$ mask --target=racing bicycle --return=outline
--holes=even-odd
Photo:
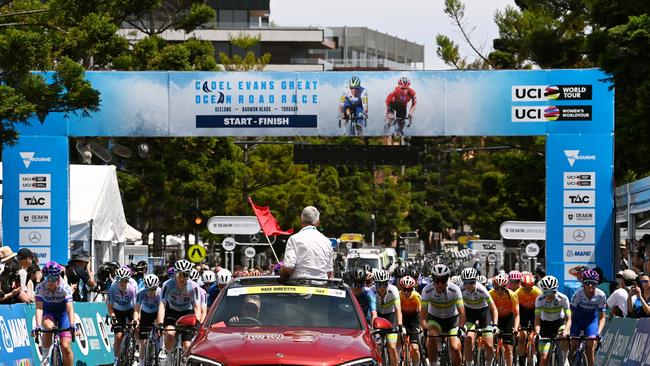
[[[158,355],[160,350],[160,339],[159,335],[163,328],[164,327],[159,327],[159,328],[152,326],[150,332],[148,339],[145,342],[144,349],[140,352],[144,352],[143,355],[144,365],[149,366],[160,366]]]
[[[365,114],[358,114],[354,111],[350,111],[350,113],[343,116],[339,120],[339,128],[343,128],[344,132],[344,135],[353,136],[363,136],[363,128],[367,126],[367,118]]]
[[[570,336],[568,340],[574,341],[578,341],[578,345],[573,352],[573,356],[571,360],[571,366],[588,366],[587,360],[586,353],[586,340],[594,340],[597,342],[596,349],[596,353],[600,345],[600,337],[592,338],[587,338],[582,334],[578,337]]]
[[[137,323],[130,321],[123,325],[113,325],[113,332],[122,332],[123,336],[119,354],[118,359],[118,366],[132,366],[136,360],[135,353],[137,345],[136,344],[136,340],[134,335],[134,331],[137,326]]]
[[[441,340],[438,344],[438,364],[441,366],[450,366],[452,365],[450,353],[451,348],[449,340],[453,337],[459,337],[463,338],[458,334],[444,333],[437,335],[427,335],[428,338],[437,338]],[[461,338],[461,345],[463,341]]]
[[[53,335],[52,343],[47,352],[47,354],[43,355],[42,361],[42,365],[56,366],[63,365],[63,359],[60,342],[60,338],[59,333],[65,331],[70,331],[72,335],[72,342],[76,341],[75,340],[75,329],[72,327],[64,329],[55,328],[49,329],[34,329],[34,335],[36,344],[39,344],[39,333],[52,333]]]
[[[404,117],[398,117],[394,114],[388,114],[386,117],[386,124],[384,130],[384,135],[390,137],[391,143],[392,144],[398,141],[400,145],[405,145],[407,141],[404,130],[411,126],[413,117],[409,115],[410,116]]]

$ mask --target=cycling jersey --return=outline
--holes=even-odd
[[[357,96],[353,95],[351,90],[348,88],[343,92],[340,98],[340,104],[343,109],[348,108],[355,108],[355,112],[359,113],[364,113],[368,111],[368,97],[365,88],[360,87],[357,91]]]
[[[371,290],[374,294],[376,300],[377,310],[379,314],[389,314],[395,312],[397,307],[400,306],[400,298],[399,291],[396,286],[389,284],[387,288],[386,294],[382,297],[377,290],[376,286],[372,286]]]
[[[64,280],[60,279],[55,290],[51,292],[47,287],[47,282],[45,281],[38,284],[35,290],[35,300],[43,303],[43,309],[44,313],[58,314],[66,312],[66,303],[73,302],[73,292],[71,288]]]
[[[572,314],[572,319],[578,318],[582,319],[586,318],[591,319],[597,318],[599,312],[606,312],[606,298],[604,292],[596,287],[594,295],[590,298],[587,297],[583,287],[577,289],[572,298],[570,307]]]
[[[107,303],[113,306],[113,309],[119,311],[125,311],[130,310],[134,308],[137,296],[137,292],[136,288],[129,282],[123,292],[119,286],[119,281],[115,281],[111,286],[108,291],[108,299]]]
[[[513,313],[515,309],[518,309],[518,301],[517,297],[513,291],[506,289],[507,292],[503,295],[499,293],[493,288],[489,293],[493,300],[497,308],[499,317],[506,316]]]
[[[439,293],[435,288],[435,284],[429,284],[423,289],[422,298],[422,306],[427,306],[428,312],[431,315],[438,318],[448,318],[456,316],[458,312],[457,306],[463,306],[464,304],[462,294],[460,289],[456,284],[449,283],[443,292]]]
[[[152,313],[158,313],[161,296],[161,288],[156,288],[155,292],[151,293],[148,289],[144,289],[139,292],[137,296],[136,302],[141,308],[141,312]]]
[[[208,295],[206,290],[202,287],[199,286],[198,289],[199,293],[199,297],[200,303],[202,307],[207,307],[207,299]]]
[[[424,276],[420,276],[420,277],[418,280],[417,292],[421,294],[423,289],[429,284],[431,283],[431,281],[429,277]]]
[[[211,306],[218,296],[220,291],[220,289],[216,283],[214,283],[209,287],[208,292],[207,306]]]
[[[463,299],[465,308],[474,309],[482,309],[488,307],[489,303],[493,302],[492,298],[484,286],[477,282],[475,286],[476,286],[474,291],[470,292],[467,288],[463,288],[462,291]]]
[[[194,281],[188,279],[185,286],[179,289],[176,279],[172,279],[166,282],[162,290],[161,299],[162,303],[168,308],[177,311],[189,311],[193,310],[194,305],[200,302],[198,286]]]
[[[394,104],[398,105],[405,106],[410,102],[412,102],[412,105],[416,105],[417,101],[416,98],[416,94],[414,89],[410,88],[406,94],[403,93],[400,87],[396,87],[387,97],[385,102],[387,106]]]
[[[400,291],[400,298],[401,310],[403,315],[407,315],[418,314],[420,310],[421,306],[421,297],[419,293],[415,291],[411,291],[408,297],[404,291]]]
[[[520,305],[520,309],[524,309],[533,310],[535,309],[535,302],[538,296],[542,294],[542,290],[537,287],[538,286],[533,286],[530,291],[527,292],[523,287],[521,287],[515,291]]]
[[[571,315],[570,304],[569,300],[566,295],[559,292],[558,291],[550,302],[543,294],[536,299],[535,306],[535,313],[540,315],[542,321],[555,321],[563,319]]]
[[[364,287],[359,295],[354,295],[359,304],[368,321],[370,321],[372,312],[377,311],[376,304],[376,300],[373,292],[368,288]]]

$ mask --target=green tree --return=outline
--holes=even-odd
[[[244,55],[235,54],[231,56],[221,52],[219,56],[221,63],[226,71],[262,71],[270,61],[271,57],[271,53],[266,53],[258,57],[252,49],[261,41],[261,35],[249,35],[245,33],[241,33],[237,35],[230,35],[230,39],[231,45],[241,50]]]

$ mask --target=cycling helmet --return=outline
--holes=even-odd
[[[540,288],[544,291],[557,291],[557,290],[559,286],[558,279],[553,276],[545,276],[540,282]]]
[[[531,287],[535,284],[535,280],[534,276],[530,273],[527,273],[522,275],[521,284],[525,287]]]
[[[365,270],[361,268],[355,268],[351,270],[350,279],[353,282],[358,283],[362,283],[366,281],[366,274],[367,274]]]
[[[482,275],[478,275],[480,276],[477,276],[477,281],[481,284],[485,286],[486,285],[488,281],[486,276]]]
[[[375,282],[388,282],[389,280],[390,275],[388,271],[384,270],[379,270],[374,274],[374,278]]]
[[[52,261],[47,263],[43,266],[43,274],[48,277],[60,277],[62,273],[62,269],[60,265],[56,262]]]
[[[450,282],[462,288],[463,286],[463,281],[460,276],[456,275],[454,276],[452,276],[450,280],[452,281]]]
[[[367,272],[372,272],[373,270],[373,269],[369,264],[365,264],[364,266],[363,264],[363,269]]]
[[[434,277],[449,277],[450,273],[451,273],[449,267],[443,264],[437,264],[432,268],[431,275]]]
[[[405,276],[400,279],[399,283],[402,288],[405,289],[413,288],[417,283],[416,283],[415,279],[410,276]]]
[[[400,87],[409,86],[410,86],[410,81],[408,77],[404,76],[403,76],[398,80],[398,84]]]
[[[115,278],[117,281],[121,281],[123,279],[130,279],[131,277],[131,272],[128,268],[124,267],[118,269],[115,274]]]
[[[505,287],[508,283],[508,279],[506,275],[504,274],[499,274],[493,278],[493,285],[496,287]]]
[[[216,280],[218,285],[226,285],[230,283],[232,279],[232,275],[230,271],[227,269],[222,269],[216,273]]]
[[[144,278],[143,282],[146,289],[157,288],[159,284],[159,279],[156,275],[152,274],[147,274]]]
[[[375,275],[374,276],[374,272],[370,271],[372,272],[366,272],[366,281],[371,281],[373,280]]]
[[[174,267],[175,272],[180,272],[189,275],[192,269],[192,263],[186,260],[182,259],[175,262]]]
[[[399,279],[407,275],[407,272],[405,268],[403,267],[398,267],[394,269],[393,273],[393,277]]]
[[[195,282],[199,280],[200,276],[200,275],[199,271],[193,268],[192,268],[190,272],[190,279]]]
[[[361,83],[360,78],[359,78],[355,76],[349,80],[348,85],[351,88],[357,88],[361,87]]]
[[[419,277],[419,272],[417,268],[413,267],[409,269],[408,268],[406,275],[411,277],[414,279],[420,278]]]
[[[582,280],[592,280],[598,282],[600,278],[599,274],[595,271],[591,269],[589,269],[582,272]]]
[[[216,275],[213,271],[209,270],[203,272],[202,277],[201,277],[204,284],[210,284],[216,282]]]
[[[464,281],[472,281],[472,280],[476,281],[478,276],[478,271],[475,269],[471,267],[466,267],[468,268],[463,269],[460,276],[463,282]]]
[[[516,270],[513,270],[509,272],[508,277],[510,281],[520,281],[522,278],[522,273]]]

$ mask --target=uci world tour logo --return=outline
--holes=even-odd
[[[564,152],[570,166],[573,167],[574,164],[576,160],[596,160],[596,156],[594,155],[580,155],[580,150],[564,150]]]

